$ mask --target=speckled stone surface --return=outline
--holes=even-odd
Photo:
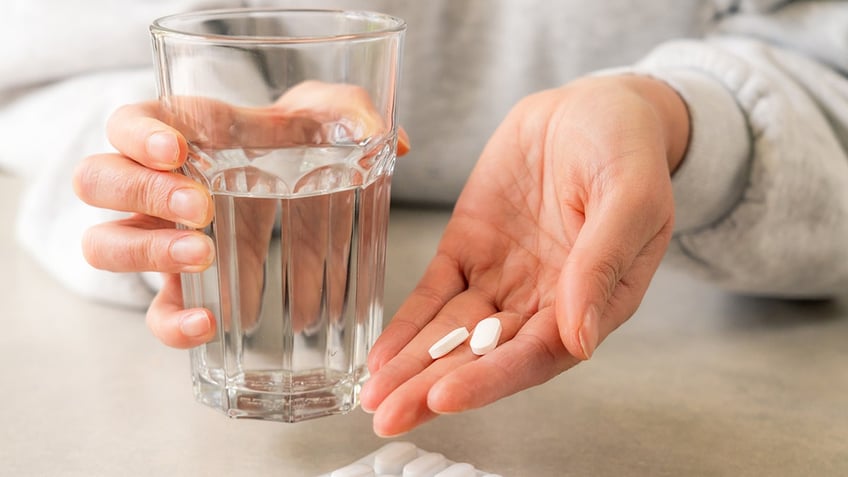
[[[550,382],[474,412],[440,418],[403,437],[418,446],[505,476],[583,476],[848,475],[848,289],[842,299],[829,302],[786,302],[735,297],[662,267],[639,312],[600,347],[594,358]],[[3,304],[0,361],[3,394],[0,409],[0,475],[248,475],[315,476],[352,462],[386,443],[370,431],[370,416],[358,410],[348,415],[292,424],[230,420],[192,401],[187,352],[170,349],[158,343],[145,328],[143,312],[114,308],[87,302],[61,288],[14,245],[12,227],[19,184],[0,175],[0,220],[7,225],[0,231],[0,300]],[[386,309],[389,316],[416,282],[435,247],[448,216],[444,211],[394,210],[390,230]]]

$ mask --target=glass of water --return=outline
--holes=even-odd
[[[184,306],[210,308],[217,319],[217,334],[211,342],[191,350],[193,385],[196,399],[233,417],[292,422],[346,412],[358,405],[358,392],[367,376],[366,357],[381,328],[390,183],[397,150],[396,97],[405,23],[400,19],[372,12],[235,9],[180,14],[158,19],[151,26],[159,92],[160,116],[187,136],[190,157],[181,172],[206,185],[214,198],[215,216],[206,232],[216,244],[216,261],[206,272],[182,275]]]

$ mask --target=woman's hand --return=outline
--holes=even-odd
[[[93,206],[131,212],[128,218],[94,226],[86,232],[82,244],[83,252],[89,263],[95,267],[117,272],[159,271],[166,274],[162,288],[148,308],[147,322],[154,335],[170,346],[186,348],[211,340],[215,332],[214,320],[209,311],[202,309],[183,310],[178,272],[201,272],[213,263],[214,253],[212,241],[201,231],[191,229],[202,228],[211,223],[213,212],[212,198],[205,187],[189,178],[171,171],[180,167],[186,160],[188,148],[184,135],[160,120],[161,114],[156,101],[123,107],[114,113],[107,126],[108,137],[119,152],[95,155],[84,159],[76,169],[73,179],[76,193],[85,202]],[[175,229],[176,222],[190,229]]]
[[[205,343],[214,337],[216,321],[208,309],[184,309],[178,273],[203,271],[214,261],[213,243],[202,231],[175,229],[174,223],[201,230],[212,222],[213,202],[208,190],[197,182],[173,171],[184,164],[188,155],[187,139],[202,147],[221,148],[235,147],[248,148],[283,147],[348,136],[350,139],[386,135],[386,127],[366,92],[357,86],[308,81],[291,88],[272,105],[262,108],[243,108],[204,98],[172,97],[170,110],[163,110],[156,101],[125,106],[114,113],[107,126],[108,137],[119,152],[85,157],[75,172],[73,180],[77,196],[90,205],[133,213],[129,218],[97,225],[89,230],[83,239],[83,253],[94,267],[119,272],[157,271],[166,273],[163,286],[148,308],[147,322],[154,335],[170,347],[187,348]],[[246,230],[258,237],[270,235],[273,216],[253,209],[255,217]],[[398,141],[398,155],[409,151],[408,137],[401,129]],[[257,268],[264,260],[264,256],[256,256]],[[257,290],[260,285],[253,274]],[[268,247],[256,246],[257,251]]]
[[[686,107],[674,90],[659,81],[639,76],[593,77],[530,96],[515,107],[489,141],[461,195],[437,251],[422,280],[381,335],[368,357],[372,376],[361,393],[362,408],[374,412],[374,432],[386,436],[403,433],[439,414],[474,409],[552,378],[593,354],[597,344],[635,312],[669,243],[673,221],[673,202],[670,176],[686,149],[689,128]],[[448,332],[462,325],[471,331],[477,322],[495,314],[504,326],[499,348],[481,357],[473,355],[467,343],[434,362],[427,349]]]

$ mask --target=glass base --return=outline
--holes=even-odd
[[[209,377],[195,376],[194,391],[197,401],[224,413],[230,418],[247,419],[257,419],[292,423],[325,416],[347,413],[358,405],[358,398],[363,380],[343,376],[339,377],[326,376],[322,373],[304,374],[293,376],[284,376],[278,372],[253,372],[237,379],[231,379],[229,385],[222,385],[220,381]]]

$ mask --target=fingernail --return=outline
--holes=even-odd
[[[597,311],[595,307],[590,307],[585,316],[578,333],[578,337],[586,359],[590,359],[597,346],[599,337],[599,327]]]
[[[179,263],[189,265],[207,265],[211,263],[213,259],[213,243],[207,236],[185,236],[172,243],[169,250],[170,255],[173,260]]]
[[[146,141],[146,149],[149,156],[157,162],[170,167],[176,166],[177,159],[179,154],[179,144],[174,134],[169,132],[162,131],[151,134]]]
[[[208,203],[206,195],[196,189],[184,188],[174,191],[169,199],[169,207],[172,213],[184,221],[188,225],[199,226],[203,224],[205,220],[208,207]]]
[[[206,335],[211,329],[209,318],[204,312],[196,311],[188,313],[180,319],[179,326],[180,330],[184,336],[194,338]]]

